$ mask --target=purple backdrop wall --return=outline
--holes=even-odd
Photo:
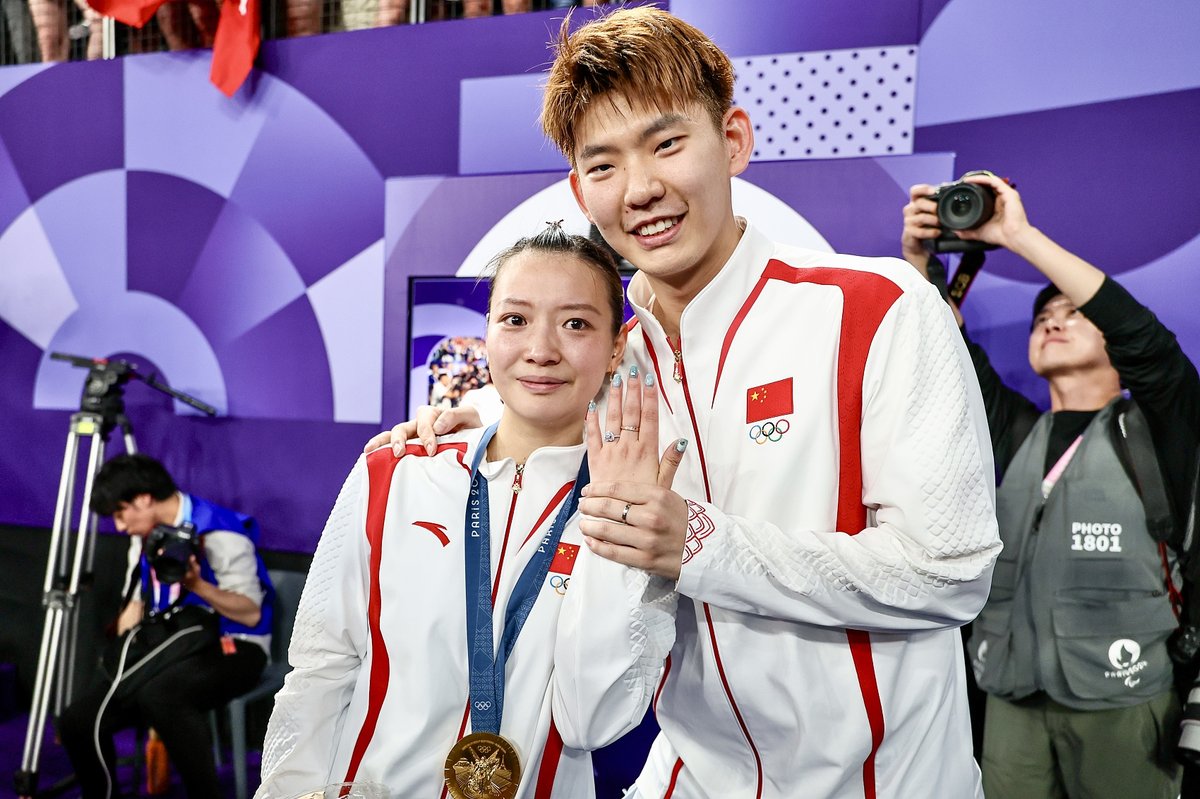
[[[47,359],[53,350],[100,356],[123,354],[223,411],[215,420],[184,412],[163,396],[131,384],[127,404],[142,449],[162,458],[186,488],[259,515],[268,547],[310,552],[342,480],[367,436],[405,413],[406,290],[410,275],[468,273],[490,243],[543,222],[542,208],[559,201],[565,163],[536,131],[537,85],[560,14],[546,13],[375,30],[268,43],[247,87],[227,101],[207,82],[208,53],[161,54],[94,63],[0,69],[0,358],[8,378],[0,399],[0,522],[46,526],[51,520],[69,414],[78,404],[83,372]],[[739,97],[756,122],[759,151],[742,187],[746,212],[835,250],[894,255],[907,186],[986,166],[1016,179],[1036,224],[1131,287],[1176,330],[1189,353],[1200,354],[1200,323],[1186,299],[1200,294],[1200,150],[1200,53],[1190,40],[1200,28],[1200,6],[1181,0],[1133,7],[1113,0],[990,3],[985,0],[671,0],[671,10],[705,29],[736,58]],[[1039,282],[1031,267],[996,252],[967,303],[967,318],[1008,379],[1040,397],[1042,392],[1023,362],[1028,303]],[[997,46],[976,46],[982,29]]]

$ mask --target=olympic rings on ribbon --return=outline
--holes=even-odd
[[[785,419],[781,419],[776,422],[768,422],[761,424],[754,424],[749,431],[749,438],[759,445],[765,444],[768,441],[776,442],[780,440],[784,434],[790,430],[790,423]]]

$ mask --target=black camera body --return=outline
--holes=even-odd
[[[156,525],[146,538],[145,545],[146,558],[160,583],[171,584],[180,582],[187,574],[192,556],[201,557],[201,544],[200,537],[191,523],[186,522],[177,527],[163,524]]]
[[[942,233],[935,239],[927,240],[926,244],[933,253],[954,253],[975,252],[996,249],[995,245],[977,241],[966,241],[955,235],[954,231],[973,230],[983,225],[993,216],[995,208],[995,192],[988,186],[966,182],[965,178],[974,175],[992,175],[983,169],[966,173],[959,181],[939,185],[929,198],[937,204],[938,223]]]

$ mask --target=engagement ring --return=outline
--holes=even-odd
[[[605,431],[603,438],[604,442],[608,443],[612,443],[618,441],[621,435],[616,434],[611,431]]]

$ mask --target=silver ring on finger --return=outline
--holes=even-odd
[[[612,432],[613,431],[606,431],[604,434],[603,439],[605,443],[614,443],[620,439],[620,435]]]
[[[626,503],[621,514],[621,518],[620,520],[622,524],[628,524],[627,520],[629,512],[631,508],[631,503]]]
[[[623,431],[638,432],[640,427],[636,426],[622,426],[621,429]]]

